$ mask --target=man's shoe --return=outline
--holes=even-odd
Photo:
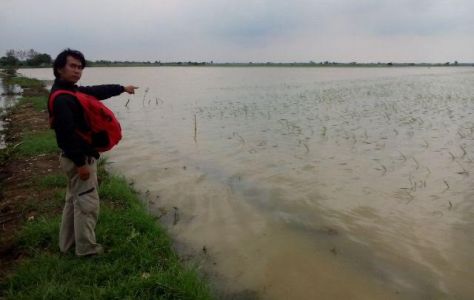
[[[96,248],[96,255],[100,255],[104,253],[104,249],[102,245],[98,244]]]
[[[102,245],[98,244],[97,244],[95,248],[95,252],[90,253],[83,255],[79,255],[83,257],[88,257],[102,255],[104,253],[104,249]]]

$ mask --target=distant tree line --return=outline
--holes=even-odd
[[[33,49],[27,50],[17,50],[11,49],[7,50],[5,56],[0,57],[0,67],[4,68],[8,68],[31,67],[36,67],[51,66],[52,62],[52,59],[50,55],[46,53],[39,53]]]
[[[87,61],[87,66],[204,66],[208,65],[219,66],[243,66],[247,65],[252,66],[362,66],[450,66],[474,66],[474,63],[458,63],[458,61],[441,63],[400,63],[392,62],[384,63],[380,62],[366,63],[353,62],[345,63],[325,61],[317,62],[313,61],[305,62],[283,63],[273,62],[259,62],[237,63],[214,63],[213,61],[207,62],[186,61],[170,62],[162,62],[157,60],[153,61],[137,61],[97,60],[95,61]],[[21,67],[50,67],[53,61],[50,55],[46,53],[39,53],[33,49],[27,50],[19,50],[9,49],[4,56],[0,57],[0,69],[13,71]]]
[[[155,62],[149,61],[120,61],[100,60],[94,61],[87,61],[87,66],[149,66],[195,66],[212,65],[214,62],[196,62],[192,61],[182,62],[169,62],[153,61]]]

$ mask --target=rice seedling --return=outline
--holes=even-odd
[[[145,106],[145,103],[146,97],[149,91],[149,87],[148,86],[145,90],[144,95],[143,94],[142,106]]]

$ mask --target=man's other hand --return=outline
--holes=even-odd
[[[84,181],[89,179],[90,175],[90,171],[88,167],[85,164],[84,166],[78,167],[77,168],[77,169],[80,179]]]

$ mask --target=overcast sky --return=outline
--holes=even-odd
[[[474,62],[474,0],[85,0],[77,1],[55,0],[0,0],[0,55],[4,55],[7,49],[33,49],[55,56],[63,49],[69,47],[81,50],[88,59],[172,61],[256,62],[332,61],[347,62],[445,62],[449,61]]]

